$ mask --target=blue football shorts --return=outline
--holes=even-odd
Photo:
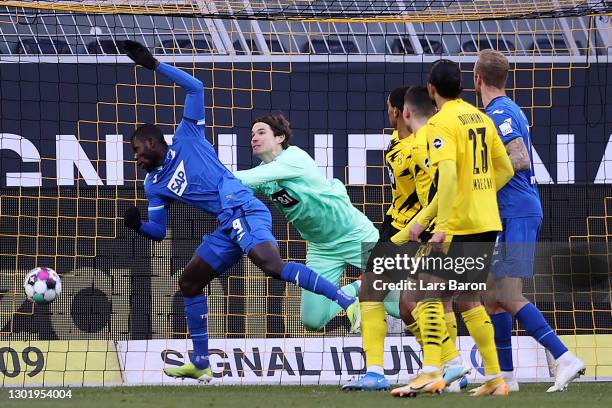
[[[499,232],[493,256],[492,269],[495,280],[506,277],[525,278],[531,278],[534,272],[533,267],[535,258],[536,244],[542,222],[542,218],[538,216],[533,216],[529,217],[502,218],[502,223],[503,231]]]
[[[212,234],[204,236],[202,244],[197,248],[196,253],[215,270],[217,274],[221,274],[239,261],[243,254],[247,254],[255,246],[264,242],[271,242],[278,245],[272,233],[272,217],[268,208],[259,199],[254,199],[241,206],[225,210],[218,218],[220,225]]]

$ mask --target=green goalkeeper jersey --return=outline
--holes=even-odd
[[[244,184],[269,198],[293,225],[305,240],[315,243],[325,243],[338,240],[349,235],[370,232],[373,226],[370,220],[351,203],[344,185],[338,179],[329,180],[324,177],[315,162],[308,153],[297,147],[291,145],[272,161],[268,163],[263,163],[249,170],[239,171],[234,173]]]

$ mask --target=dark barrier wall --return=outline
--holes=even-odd
[[[407,63],[276,63],[272,64],[215,64],[215,71],[202,64],[196,74],[207,85],[207,137],[215,141],[219,133],[237,134],[237,162],[239,169],[253,165],[249,147],[250,123],[254,117],[272,110],[281,110],[288,115],[294,129],[295,143],[313,153],[315,134],[331,134],[333,141],[334,176],[345,181],[348,134],[378,134],[387,126],[386,95],[395,87],[405,84],[423,84],[429,64]],[[134,122],[176,123],[181,117],[183,93],[167,87],[152,88],[153,75],[146,70],[126,65],[91,64],[0,64],[0,132],[20,135],[32,142],[42,157],[43,185],[55,186],[56,166],[55,160],[57,156],[56,135],[77,135],[83,149],[104,181],[106,177],[104,140],[107,134],[121,134],[127,142],[134,129]],[[612,81],[607,80],[612,68],[610,64],[556,64],[519,65],[508,86],[517,90],[513,95],[522,107],[538,107],[525,110],[533,125],[532,135],[535,147],[553,181],[572,180],[571,176],[557,174],[559,169],[572,172],[574,183],[594,182],[612,130],[612,110],[608,106],[612,96]],[[24,163],[14,151],[0,150],[0,187],[6,185],[6,173],[14,171],[38,171],[38,163]],[[557,142],[557,135],[574,134],[574,146]],[[471,87],[470,65],[463,64],[465,88]],[[368,165],[380,165],[380,154],[368,154]],[[125,180],[134,180],[134,166],[125,165]],[[382,172],[368,175],[368,183],[379,184]],[[132,158],[129,146],[124,145],[124,159]],[[474,92],[465,92],[464,98],[474,102]],[[172,134],[175,126],[163,126],[165,133]],[[568,161],[572,150],[576,169]],[[606,175],[607,183],[612,183],[612,175]],[[169,85],[159,77],[158,84]]]

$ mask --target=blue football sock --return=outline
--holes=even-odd
[[[494,328],[494,337],[501,371],[513,371],[512,348],[511,336],[512,334],[512,317],[510,313],[506,312],[489,315]]]
[[[204,369],[209,367],[208,338],[207,325],[208,309],[206,296],[202,295],[197,295],[196,297],[184,297],[185,312],[189,333],[193,343],[193,354],[190,361],[199,369]]]
[[[288,262],[281,272],[281,280],[291,282],[302,288],[314,293],[322,295],[333,301],[337,302],[344,310],[355,301],[355,298],[344,293],[340,288],[305,265],[293,262]]]
[[[521,325],[527,332],[531,336],[535,339],[551,353],[556,360],[559,357],[568,350],[555,333],[549,324],[547,323],[542,314],[532,303],[528,303],[517,312],[515,316]]]

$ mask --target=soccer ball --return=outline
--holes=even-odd
[[[61,280],[58,274],[50,268],[46,267],[38,267],[31,270],[26,276],[24,280],[24,287],[27,299],[38,304],[48,304],[57,298],[61,292]]]

